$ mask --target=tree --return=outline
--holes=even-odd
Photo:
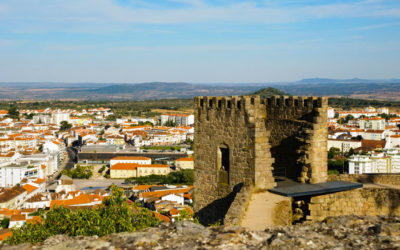
[[[349,151],[346,155],[346,157],[349,157],[355,154],[355,150],[352,148],[351,147]]]
[[[331,159],[335,157],[340,154],[340,149],[335,147],[331,147],[328,152],[328,159]]]
[[[8,109],[8,113],[7,117],[14,119],[19,119],[19,111],[18,111],[16,106],[14,105],[13,105]]]
[[[359,135],[355,137],[350,138],[353,140],[357,140],[360,141],[364,138],[360,135]]]
[[[1,221],[1,227],[4,228],[8,228],[10,220],[10,218],[6,217]]]
[[[59,132],[60,131],[65,131],[71,128],[72,128],[72,124],[70,124],[66,121],[61,121],[60,126]]]
[[[174,121],[170,120],[168,120],[165,124],[165,126],[172,127],[176,127],[176,123]]]
[[[83,166],[77,165],[75,169],[64,169],[61,173],[75,179],[89,179],[93,174],[93,166]]]

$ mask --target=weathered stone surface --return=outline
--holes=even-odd
[[[380,215],[389,216],[400,216],[400,189],[380,188],[362,188],[362,189],[340,192],[312,197],[309,206],[310,214],[307,218],[310,220],[319,221],[331,216],[351,215],[374,216]]]
[[[339,181],[339,180],[343,181],[356,182],[365,183],[384,184],[396,186],[400,186],[400,174],[392,173],[388,174],[351,174],[329,175],[328,177],[328,181]]]
[[[269,228],[264,231],[248,231],[243,228],[235,226],[230,227],[224,226],[207,228],[190,222],[186,222],[174,224],[164,224],[156,228],[151,228],[138,232],[114,234],[103,237],[77,237],[59,236],[51,237],[42,244],[34,246],[27,244],[12,246],[0,245],[0,249],[16,249],[20,250],[31,249],[50,249],[54,250],[69,249],[186,249],[286,249],[400,249],[400,217],[371,217],[343,216],[335,218],[330,217],[322,222],[315,223],[299,224],[289,227],[279,227]]]

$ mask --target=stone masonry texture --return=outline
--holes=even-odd
[[[285,176],[304,183],[316,183],[325,182],[327,178],[327,98],[315,97],[299,97],[277,96],[269,98],[262,98],[258,96],[235,96],[231,97],[195,97],[195,159],[194,208],[204,223],[223,222],[226,214],[231,218],[239,216],[245,205],[248,191],[240,192],[244,186],[252,192],[266,190],[276,186],[274,176]],[[240,202],[234,202],[238,193]]]
[[[309,206],[310,215],[306,218],[315,221],[320,221],[330,216],[354,215],[365,216],[400,216],[400,189],[382,188],[364,188],[353,190],[312,197]]]

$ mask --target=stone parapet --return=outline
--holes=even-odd
[[[363,188],[354,190],[335,193],[312,197],[309,206],[310,215],[306,218],[309,220],[318,221],[324,220],[326,217],[335,216],[349,215],[368,216],[375,216],[379,215],[388,216],[400,216],[400,189],[376,188]]]

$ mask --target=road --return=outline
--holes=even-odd
[[[77,159],[77,153],[78,153],[77,149],[72,147],[68,147],[67,150],[68,156],[61,165],[57,172],[52,175],[47,181],[48,185],[49,185],[56,179],[60,176],[62,171],[66,168],[71,169],[74,167],[74,163],[76,163]]]
[[[73,181],[77,189],[81,189],[91,187],[107,187],[114,183],[114,184],[118,185],[124,182],[124,179],[97,179],[99,180],[93,179],[74,179]]]

